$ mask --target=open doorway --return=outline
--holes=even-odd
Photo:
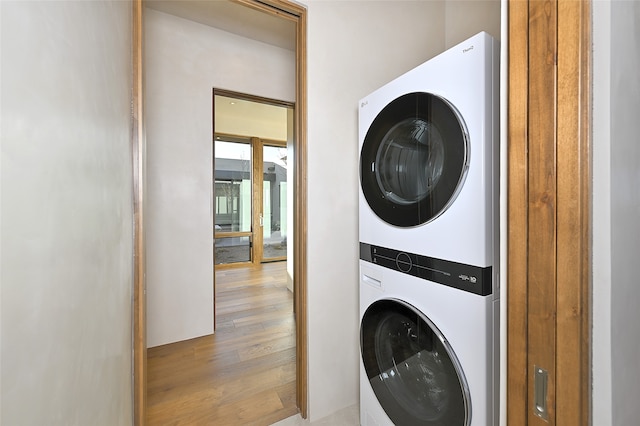
[[[147,366],[148,324],[147,300],[152,290],[147,291],[149,280],[149,248],[156,247],[157,240],[149,242],[149,214],[155,210],[148,202],[150,176],[149,172],[147,147],[157,147],[157,134],[169,136],[175,147],[181,147],[173,158],[179,158],[186,154],[183,143],[194,140],[193,133],[199,125],[187,126],[180,132],[156,131],[154,138],[148,125],[149,106],[154,105],[148,98],[157,94],[149,85],[148,70],[153,68],[155,59],[168,59],[160,55],[151,59],[142,49],[143,32],[145,37],[145,51],[149,51],[149,36],[146,15],[151,14],[147,7],[153,3],[179,7],[187,6],[189,16],[173,17],[171,26],[155,27],[160,32],[171,31],[188,19],[203,25],[212,25],[208,18],[219,19],[224,13],[210,13],[216,6],[240,7],[254,16],[247,20],[244,12],[234,15],[231,20],[236,26],[255,27],[255,13],[291,23],[294,28],[294,51],[295,69],[290,80],[294,86],[296,108],[295,115],[295,153],[287,159],[298,172],[292,185],[295,191],[294,222],[296,228],[304,229],[306,225],[306,131],[305,120],[306,112],[305,83],[306,67],[305,59],[306,9],[288,1],[259,1],[247,0],[242,2],[196,1],[176,1],[146,2],[135,0],[134,5],[134,29],[133,50],[134,56],[133,133],[135,220],[134,319],[134,362],[135,424],[145,424],[147,409]],[[306,245],[303,232],[287,245],[292,246],[296,280],[294,296],[296,345],[295,403],[304,418],[307,410],[306,365]],[[180,197],[190,195],[185,185],[190,183],[188,179],[174,179],[175,186],[160,187],[171,195],[167,203],[189,210],[189,204],[181,202]],[[197,96],[188,95],[185,91],[177,91],[172,101],[186,106],[185,111],[197,115]],[[179,67],[172,67],[166,82],[175,82],[176,72],[199,70],[197,63],[187,67],[174,55],[169,61]],[[166,262],[155,262],[165,266],[178,257],[191,258],[198,251],[186,250],[179,244],[172,243],[177,256],[165,256]],[[170,327],[180,326],[183,316],[169,315],[165,309],[161,309],[159,318],[164,318]],[[184,289],[175,296],[163,300],[174,303],[185,297],[198,297],[195,293]],[[170,113],[158,122],[165,123],[169,121],[187,123],[191,116],[178,117]],[[209,53],[198,57],[198,62],[202,59],[216,59],[215,66],[221,68],[220,55]],[[181,37],[167,37],[171,46],[182,40],[183,32],[174,33]],[[181,214],[179,218],[181,224],[190,226],[194,223]],[[213,249],[212,232],[205,233],[212,253]],[[203,52],[202,45],[188,44],[189,48]],[[219,68],[204,74],[210,76],[222,72]],[[197,157],[211,162],[211,154]],[[256,78],[262,78],[265,73],[262,69]],[[201,25],[199,32],[210,31]],[[176,268],[168,268],[167,272],[174,273]],[[169,88],[170,84],[161,84],[161,88]],[[207,185],[212,184],[210,171]],[[227,61],[225,65],[233,65],[237,62]],[[164,280],[171,274],[160,274]],[[227,72],[226,76],[235,76],[234,72]],[[163,11],[164,15],[171,15],[171,11]],[[178,286],[191,282],[183,280]],[[203,6],[205,11],[194,11]],[[192,170],[187,165],[182,171]],[[241,51],[233,49],[234,56]],[[208,142],[211,150],[210,132]],[[189,84],[198,82],[189,79]],[[212,214],[207,204],[206,210]],[[179,48],[175,53],[180,56]],[[205,123],[204,119],[196,123]]]

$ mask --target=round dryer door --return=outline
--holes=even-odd
[[[368,204],[378,217],[390,224],[402,227],[411,227],[427,223],[442,214],[454,200],[464,181],[468,165],[468,135],[463,120],[455,108],[447,100],[429,93],[417,92],[404,95],[392,101],[378,114],[367,131],[361,151],[360,166],[361,187]]]
[[[363,317],[361,327],[361,347],[364,367],[370,384],[380,404],[395,425],[452,426],[468,426],[470,422],[470,394],[459,363],[447,341],[431,321],[412,306],[399,300],[388,299],[378,301],[369,306]]]

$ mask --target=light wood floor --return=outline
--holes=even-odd
[[[216,309],[217,319],[216,334],[149,349],[147,358],[148,372],[148,387],[147,421],[149,425],[268,425],[298,413],[295,404],[295,331],[292,294],[286,287],[286,261],[264,264],[257,268],[228,269],[216,272]]]

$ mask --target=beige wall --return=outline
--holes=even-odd
[[[1,425],[88,425],[107,426],[132,424],[131,366],[132,228],[132,178],[130,148],[131,26],[131,5],[121,1],[62,2],[1,1],[1,175],[1,325]]]
[[[212,171],[212,88],[218,88],[287,101],[295,100],[295,58],[293,52],[248,39],[223,31],[150,9],[145,9],[145,95],[147,142],[147,255],[148,347],[155,346],[213,333],[213,254]]]
[[[445,47],[449,48],[465,40],[481,31],[485,31],[495,38],[500,40],[501,36],[501,4],[500,0],[446,0],[445,23]]]

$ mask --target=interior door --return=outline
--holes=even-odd
[[[245,264],[253,262],[255,257],[253,252],[254,230],[253,198],[254,190],[253,178],[254,172],[253,150],[251,142],[245,139],[221,136],[217,136],[215,140],[214,153],[214,207],[215,214],[214,223],[214,259],[215,265]]]
[[[285,260],[287,255],[288,232],[289,226],[287,213],[288,205],[288,187],[287,150],[285,142],[261,140],[260,144],[262,148],[262,161],[263,167],[258,184],[262,189],[261,193],[262,199],[259,220],[261,227],[262,247],[261,262]]]
[[[590,261],[590,90],[591,86],[590,73],[590,2],[553,0],[547,1],[509,1],[508,236],[507,304],[508,308],[507,371],[507,425],[586,425],[590,423],[589,391],[590,385],[590,342],[589,319]]]
[[[287,179],[287,156],[286,141],[267,140],[220,134],[216,134],[214,152],[214,211],[215,265],[232,265],[255,264],[271,261],[286,260],[287,250],[287,206],[288,202]]]

